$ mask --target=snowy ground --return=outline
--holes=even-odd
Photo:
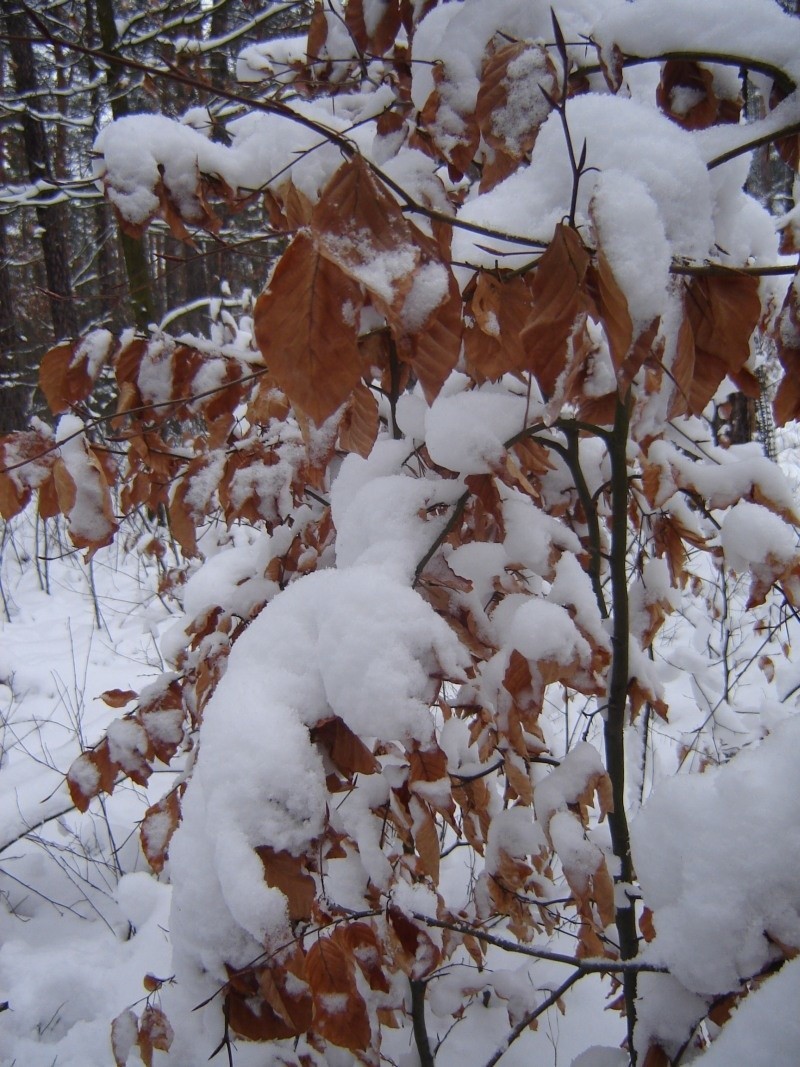
[[[173,972],[169,934],[170,887],[154,879],[139,848],[138,825],[148,806],[171,786],[172,772],[155,773],[147,790],[126,783],[82,816],[71,805],[63,776],[82,747],[93,744],[119,712],[98,698],[106,689],[140,689],[163,670],[158,641],[181,608],[157,595],[158,575],[153,563],[119,545],[99,551],[88,568],[50,522],[46,532],[29,511],[5,529],[0,562],[2,601],[0,657],[0,1002],[9,1006],[0,1013],[0,1064],[18,1067],[114,1067],[110,1022],[129,1008],[141,1015],[147,1003],[163,1007],[177,1031],[171,1055],[156,1051],[153,1063],[204,1063],[220,1039],[217,1015],[205,1021],[170,982],[150,996],[143,984],[146,974],[168,980]],[[543,1020],[539,1032],[518,1043],[502,1060],[510,1066],[525,1064],[534,1053],[542,1064],[567,1064],[591,1042],[617,1045],[623,1034],[618,1015],[604,1011],[604,991],[588,983],[571,990],[566,999],[571,1019],[582,1019],[580,1027],[568,1026],[556,1010]],[[456,1027],[441,1048],[441,1062],[485,1062],[509,1027],[505,1007],[489,1007],[484,1028]],[[533,962],[531,973],[539,987],[559,984],[564,975],[547,963]],[[264,1064],[263,1051],[241,1042],[235,1051],[236,1067]],[[394,1052],[409,1065],[407,1047]],[[127,1064],[141,1062],[133,1050]],[[449,998],[444,984],[438,996]]]
[[[189,993],[169,981],[174,969],[169,934],[170,886],[153,878],[140,851],[137,826],[145,811],[173,783],[173,771],[156,772],[147,790],[126,783],[82,817],[72,807],[64,783],[64,773],[81,748],[94,743],[119,712],[98,699],[108,689],[141,689],[164,670],[158,641],[180,612],[180,605],[157,595],[159,575],[153,561],[126,547],[124,532],[118,545],[99,551],[88,568],[50,522],[46,532],[29,511],[4,530],[0,561],[0,1005],[0,1064],[19,1067],[114,1067],[110,1022],[130,1008],[140,1016],[147,1006],[162,1007],[177,1031],[171,1054],[156,1052],[153,1061],[190,1067],[206,1061],[222,1037],[218,1008],[193,1013]],[[779,700],[765,701],[764,677],[750,666],[704,735],[698,731],[717,686],[711,671],[692,679],[693,663],[718,626],[698,612],[664,636],[672,720],[659,726],[656,759],[647,767],[645,795],[653,779],[673,776],[680,748],[700,737],[723,753],[759,737],[788,714],[798,672],[788,661],[778,664]],[[537,1064],[565,1067],[590,1045],[606,1049],[580,1061],[580,1067],[618,1067],[625,1059],[612,1051],[624,1035],[618,1014],[604,1009],[611,985],[590,980],[579,983],[565,997],[566,1017],[553,1010],[502,1058],[509,1067]],[[800,1041],[791,1004],[800,966],[793,962],[745,1003],[728,1036],[706,1054],[709,1064],[752,1064],[744,1037],[763,1049],[764,1031],[772,1034],[774,1063],[791,1067]],[[738,785],[723,766],[726,785],[717,786],[714,773],[690,778],[699,805],[709,812],[706,841],[683,872],[688,895],[677,910],[676,931],[663,947],[676,949],[675,967],[690,954],[681,950],[682,923],[695,906],[710,909],[693,936],[702,939],[720,917],[714,894],[704,903],[704,854],[718,875],[733,867],[728,823]],[[441,1046],[437,1064],[466,1066],[486,1062],[509,1029],[505,1006],[488,1004],[484,1026],[473,1014],[455,1027]],[[751,839],[766,842],[764,901],[786,894],[789,911],[797,892],[780,882],[781,869],[770,869],[769,841],[796,823],[791,789],[778,812],[749,806]],[[672,812],[686,805],[684,826],[692,822],[692,793],[677,795],[664,815],[655,804],[643,824],[670,839]],[[526,979],[540,989],[555,988],[565,975],[551,964],[519,961]],[[642,845],[642,873],[669,896],[671,872]],[[261,1067],[272,1061],[263,1048],[240,1042],[234,1051],[235,1067]],[[790,771],[745,761],[740,769],[755,781],[793,781]],[[752,660],[752,634],[733,632],[731,648],[740,665]],[[397,1065],[416,1067],[416,1056],[395,1037],[390,1052]],[[430,990],[430,1010],[449,1011],[446,979]],[[738,944],[736,925],[753,903],[732,902],[730,944]],[[785,763],[800,743],[797,730],[785,734]],[[711,940],[699,957],[709,961],[719,947]],[[781,759],[780,744],[770,747],[773,761]],[[508,971],[508,982],[518,984],[522,975]],[[716,791],[725,810],[714,813]],[[141,1063],[133,1050],[127,1064]],[[795,871],[797,856],[784,870]]]

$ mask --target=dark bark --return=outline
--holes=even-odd
[[[128,285],[130,305],[135,324],[141,331],[146,332],[149,325],[156,318],[152,291],[151,272],[144,238],[135,238],[120,230],[120,240]],[[107,54],[113,56],[118,54],[118,38],[112,0],[95,0],[95,10],[103,51]],[[112,114],[115,121],[129,114],[128,99],[120,84],[119,75],[122,68],[112,63],[107,69],[106,80]]]
[[[618,400],[614,429],[608,445],[611,465],[611,537],[610,570],[613,617],[612,650],[613,655],[604,735],[607,770],[612,783],[613,811],[609,813],[609,826],[613,851],[619,862],[620,870],[617,881],[629,886],[634,880],[629,830],[625,805],[625,757],[624,734],[628,699],[630,620],[627,574],[628,539],[628,484],[627,451],[629,420],[627,401]],[[616,909],[616,922],[620,953],[623,960],[633,959],[639,952],[634,901],[625,897],[626,902],[618,901]],[[635,1024],[636,973],[632,971],[622,975],[630,1060],[633,1065],[637,1061],[632,1037]]]
[[[56,341],[77,334],[77,315],[73,297],[68,248],[68,222],[64,204],[37,207],[37,221],[42,234],[42,246],[45,269],[47,296]],[[3,0],[2,5],[8,36],[8,46],[12,61],[14,86],[18,97],[32,105],[37,99],[40,89],[36,68],[34,50],[30,40],[31,32],[27,18],[7,0]],[[43,122],[37,117],[34,109],[29,105],[23,112],[21,122],[29,179],[33,183],[54,181],[47,135]]]

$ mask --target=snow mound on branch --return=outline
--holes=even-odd
[[[796,1067],[800,1045],[800,1013],[796,1010],[800,999],[800,959],[786,964],[777,975],[770,978],[739,1005],[710,1049],[695,1062],[703,1067],[749,1067],[765,1060],[767,1053],[770,1067]]]
[[[336,714],[360,736],[429,742],[434,731],[428,703],[434,695],[433,675],[457,677],[466,661],[453,632],[412,589],[373,566],[308,574],[273,599],[232,648],[228,669],[204,713],[198,759],[183,802],[183,821],[170,846],[170,871],[174,887],[172,925],[177,964],[190,972],[200,967],[217,980],[225,980],[225,963],[240,967],[263,951],[264,943],[279,944],[290,935],[284,895],[266,884],[256,848],[263,845],[299,856],[322,831],[327,797],[322,759],[309,741],[308,727]]]
[[[632,853],[647,905],[653,909],[657,936],[649,947],[650,958],[665,964],[687,989],[703,994],[715,994],[737,989],[742,979],[752,977],[780,955],[773,942],[800,947],[800,797],[797,790],[797,767],[800,760],[800,719],[783,721],[759,747],[741,752],[727,765],[707,770],[703,775],[684,776],[661,783],[632,826]]]
[[[656,249],[663,244],[665,234],[672,255],[700,260],[709,254],[714,244],[712,184],[694,137],[659,112],[630,98],[591,93],[570,99],[567,112],[571,138],[577,153],[586,141],[588,171],[581,176],[575,222],[585,225],[589,218],[589,206],[602,172],[613,171],[626,175],[626,184],[637,181],[637,200],[646,203],[635,215],[646,225],[646,232],[639,235],[643,246],[651,246],[650,232],[658,222],[657,232],[652,235]],[[569,214],[573,185],[573,175],[562,122],[557,114],[551,114],[540,130],[528,167],[518,171],[492,190],[467,203],[458,216],[465,221],[548,241],[556,224]],[[459,233],[454,235],[453,258],[493,266],[495,241],[490,252],[477,247],[487,241]],[[612,225],[612,215],[608,212],[606,230]],[[645,193],[658,209],[654,214]],[[625,229],[631,228],[631,219],[626,217]],[[503,264],[513,267],[513,256]]]

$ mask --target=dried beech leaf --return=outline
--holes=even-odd
[[[499,47],[486,61],[482,71],[476,106],[476,118],[484,141],[496,151],[501,151],[512,160],[519,161],[529,154],[534,144],[538,130],[552,109],[552,101],[559,101],[561,86],[555,66],[544,46],[526,41],[516,41]],[[482,179],[481,192],[487,188]]]
[[[110,689],[101,694],[100,698],[109,706],[113,708],[120,708],[125,706],[133,700],[137,698],[138,694],[132,690]]]
[[[266,290],[258,299],[254,315],[256,340],[273,377],[289,399],[319,425],[344,403],[361,378],[361,365],[357,341],[356,322],[362,302],[361,288],[333,262],[321,255],[305,232],[299,232],[280,260]]]
[[[313,212],[310,231],[319,253],[359,285],[363,285],[383,312],[399,311],[414,282],[414,275],[420,263],[421,253],[415,230],[404,215],[396,201],[378,180],[359,155],[343,164],[326,185]],[[353,301],[353,307],[357,309],[362,305]]]
[[[305,870],[303,858],[294,856],[285,850],[275,850],[265,844],[255,849],[263,863],[266,881],[269,886],[280,890],[287,897],[289,916],[292,921],[310,919],[316,892],[314,878]]]
[[[180,795],[178,789],[173,789],[147,810],[140,826],[140,838],[142,850],[150,866],[157,875],[162,871],[167,859],[170,840],[180,821]]]
[[[568,343],[573,334],[576,321],[590,304],[584,286],[590,259],[576,231],[560,223],[555,230],[553,240],[538,262],[531,287],[532,310],[522,332],[521,339],[525,353],[520,369],[533,371],[544,394],[549,397],[554,393],[557,382],[568,361]]]
[[[686,129],[692,130],[705,129],[715,124],[718,120],[719,103],[713,90],[713,72],[695,61],[670,59],[664,63],[659,84],[656,93],[656,100],[660,109],[676,123]]]
[[[67,774],[67,783],[72,801],[80,812],[85,812],[88,808],[90,800],[102,792],[112,793],[120,766],[110,758],[107,740],[103,740],[95,749],[83,753],[73,761]]]
[[[139,1023],[139,1029],[137,1041],[143,1063],[147,1067],[151,1067],[153,1060],[153,1050],[168,1052],[174,1039],[174,1033],[172,1027],[163,1011],[157,1007],[150,1005],[144,1011]]]
[[[333,1044],[354,1051],[363,1051],[368,1048],[371,1038],[371,1029],[366,1004],[357,989],[352,955],[348,954],[336,939],[320,937],[309,949],[306,959],[306,972],[314,1003],[314,1029]]]
[[[376,440],[379,428],[379,410],[377,401],[372,391],[363,384],[359,384],[351,396],[339,426],[339,445],[344,451],[353,452],[365,458],[369,455]]]
[[[314,726],[310,732],[311,741],[322,743],[336,768],[349,779],[358,773],[371,774],[380,772],[380,764],[373,754],[360,738],[337,715]]]
[[[415,847],[425,871],[436,885],[438,882],[441,850],[438,829],[433,814],[428,805],[415,796],[411,798],[409,805],[409,811],[412,817],[412,830]]]
[[[348,923],[338,927],[333,936],[344,944],[346,951],[352,956],[372,990],[388,993],[390,986],[382,956],[382,947],[373,927],[362,921]]]
[[[761,312],[758,278],[744,275],[730,275],[726,274],[694,278],[688,286],[686,302],[687,315],[694,335],[695,349],[694,374],[689,395],[689,411],[694,414],[701,413],[726,375],[738,372],[750,356],[750,338],[758,323]]]
[[[520,337],[520,324],[525,322],[531,312],[531,295],[523,277],[514,276],[504,280],[493,273],[483,271],[478,274],[472,295],[466,309],[466,315],[474,321],[474,325],[468,325],[464,331],[464,356],[466,369],[476,381],[495,380],[507,372],[517,370],[524,362],[524,350]]]

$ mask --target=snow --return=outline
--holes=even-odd
[[[778,954],[768,937],[788,946],[800,946],[800,813],[794,774],[800,752],[800,721],[794,718],[778,724],[772,734],[756,747],[742,751],[728,764],[707,770],[704,775],[680,776],[661,783],[634,822],[631,830],[634,862],[646,899],[656,914],[656,937],[647,950],[649,958],[666,963],[677,979],[692,993],[714,994],[737,988],[741,980],[759,973]],[[674,827],[690,827],[694,846],[688,850]],[[750,876],[757,869],[757,881]]]

